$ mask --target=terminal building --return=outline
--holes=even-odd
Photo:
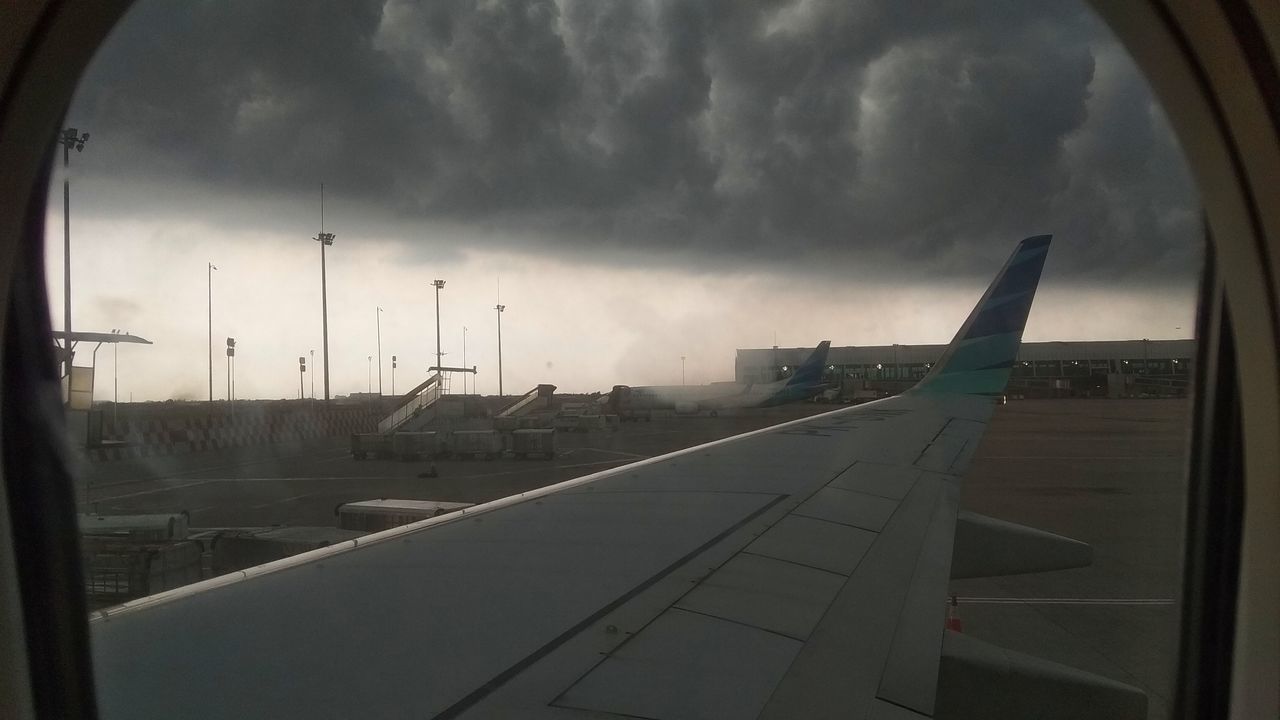
[[[1141,340],[1113,341],[1022,342],[1010,381],[1008,392],[1030,396],[1115,397],[1186,395],[1197,343],[1193,340]],[[942,354],[947,345],[896,345],[831,347],[828,357],[828,378],[846,396],[860,390],[888,394],[906,389],[925,375]],[[735,381],[742,383],[768,382],[786,376],[812,352],[813,348],[738,349],[735,364]]]

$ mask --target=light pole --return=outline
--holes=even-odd
[[[63,145],[64,154],[64,330],[67,336],[64,342],[65,358],[65,374],[69,377],[71,373],[72,359],[71,350],[72,346],[71,297],[70,244],[69,225],[69,174],[66,170],[69,166],[69,150],[74,147],[78,152],[82,152],[84,145],[90,137],[88,133],[79,134],[76,128],[66,128],[58,138],[58,142]]]
[[[227,396],[232,415],[234,415],[234,407],[233,402],[234,398],[233,371],[235,351],[235,339],[229,336],[226,340],[227,374]]]
[[[304,382],[304,378],[306,370],[306,356],[299,356],[298,360],[299,362],[299,399],[305,399]]]
[[[462,353],[462,367],[466,369],[466,344],[467,328],[465,325],[463,328]],[[463,375],[464,385],[464,395],[467,395],[467,376],[465,372]]]
[[[327,281],[325,247],[333,245],[335,234],[324,232],[324,216],[323,209],[324,187],[322,182],[321,187],[321,231],[314,240],[320,242],[321,252],[322,282],[322,318],[323,350],[322,357],[324,365],[324,397],[327,403],[330,398],[330,382],[327,319]]]
[[[315,361],[314,363],[315,350],[311,348],[310,353],[312,372],[310,386],[311,399],[315,400],[315,385],[314,381],[315,377]]]
[[[119,343],[117,340],[113,345],[113,426],[118,427],[118,351]],[[123,332],[127,334],[127,331],[116,329],[111,329],[112,334],[117,334]]]
[[[393,354],[392,358],[391,375],[391,385],[392,395],[395,396],[395,391],[394,380],[395,372],[397,365],[397,356]]]
[[[367,394],[371,395],[372,393],[371,377],[372,377],[371,369],[371,365],[373,357],[372,355],[367,357],[368,363],[368,381]]]
[[[686,379],[685,370],[685,366],[686,356],[682,355],[681,357],[682,369],[682,386],[686,385],[685,377]]]
[[[499,397],[503,397],[502,358],[501,323],[502,314],[505,309],[505,305],[498,303],[495,307],[497,314],[497,329],[498,351],[498,368],[499,390]]]
[[[211,283],[212,271],[219,269],[211,262],[207,262],[208,284],[208,377],[209,402],[213,402],[213,371],[212,338],[212,304]]]
[[[435,287],[436,313],[436,344],[437,348],[436,352],[437,358],[437,384],[441,387],[442,379],[442,357],[440,335],[440,322],[439,295],[440,291],[445,285],[445,281],[437,279],[431,284]]]
[[[379,392],[380,398],[383,394],[382,373],[383,362],[381,354],[380,333],[380,315],[385,311],[378,305],[376,315],[377,337],[377,355],[379,362]]]

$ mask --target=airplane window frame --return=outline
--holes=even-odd
[[[1280,253],[1280,203],[1263,201],[1270,179],[1280,177],[1280,12],[1246,0],[1167,4],[1161,0],[1112,4],[1096,0],[1092,4],[1125,44],[1167,110],[1203,195],[1213,251],[1205,266],[1198,329],[1199,340],[1190,479],[1178,713],[1184,717],[1253,716],[1276,711],[1275,613],[1276,573],[1255,556],[1275,551],[1278,456],[1274,441],[1280,422],[1279,303],[1275,253]],[[68,589],[82,584],[78,554],[66,539],[75,522],[73,497],[53,479],[70,475],[48,428],[60,421],[41,412],[41,400],[58,389],[39,370],[51,345],[39,266],[51,146],[30,139],[53,136],[88,59],[131,3],[127,0],[84,4],[48,0],[6,8],[0,16],[0,78],[0,203],[25,210],[0,216],[0,320],[4,333],[0,391],[0,485],[0,586],[21,589],[22,612],[16,615],[9,595],[0,622],[0,696],[14,698],[14,717],[95,717],[84,596],[68,601]],[[1256,639],[1239,635],[1248,622],[1261,633]],[[1236,595],[1237,581],[1251,591]],[[1241,556],[1253,544],[1255,557]]]

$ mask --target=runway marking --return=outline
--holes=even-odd
[[[1170,598],[1029,598],[1007,597],[957,597],[957,602],[963,604],[982,604],[1007,605],[1016,604],[1039,605],[1092,605],[1105,606],[1110,605],[1133,606],[1168,606],[1176,604],[1177,600]]]
[[[102,502],[122,499],[188,488],[208,484],[217,480],[200,480],[182,484],[152,489],[148,490],[91,499],[91,502]]]
[[[531,464],[525,468],[489,473],[480,473],[465,475],[441,475],[439,479],[472,479],[524,474],[541,469],[540,467]],[[567,465],[558,465],[553,467],[554,470],[572,469],[577,468],[634,462],[630,460],[617,459]]]
[[[678,430],[656,430],[643,433],[627,434],[628,439],[634,438],[647,437],[657,435],[680,434],[684,434],[686,431],[682,429]]]
[[[635,459],[647,459],[651,456],[612,450],[590,447],[585,447],[581,449],[601,453],[618,455]],[[562,453],[562,455],[567,455],[567,453]]]
[[[339,458],[344,455],[349,454],[349,450],[329,448],[290,455],[283,455],[243,460],[239,462],[196,468],[170,473],[169,478],[180,477],[218,470],[242,467],[266,463],[310,457],[325,456],[337,452]],[[103,483],[97,486],[103,488],[134,484],[155,480],[157,478],[143,478],[139,479]],[[139,462],[145,465],[161,464],[166,459],[182,456],[161,456],[152,458],[136,458],[128,462]],[[229,452],[228,449],[216,452]]]
[[[272,505],[286,503],[311,496],[317,494],[317,492],[311,492],[274,500],[261,504],[249,506],[250,509],[261,509]]]
[[[568,469],[601,465],[625,463],[633,462],[633,460],[618,459],[620,460],[607,460],[567,465],[561,465],[557,466],[557,469]]]

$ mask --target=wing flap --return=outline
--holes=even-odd
[[[942,671],[939,678],[937,718],[948,720],[984,720],[990,718],[1034,717],[1044,720],[1144,720],[1147,716],[1147,697],[1141,690],[1110,679],[1038,658],[997,647],[958,633],[946,631],[942,645]]]
[[[836,523],[793,515],[784,518],[748,546],[746,551],[754,554],[786,561],[844,575],[851,575],[877,536],[874,532]]]
[[[807,638],[846,579],[843,575],[782,560],[742,552],[732,558],[676,603],[674,607],[755,627],[799,640]]]
[[[608,713],[631,718],[753,718],[760,712],[776,679],[794,659],[803,642],[747,625],[673,608],[664,613],[642,632],[617,650],[553,702],[553,706]]]
[[[940,481],[917,481],[837,596],[778,685],[760,718],[866,718],[874,703],[889,653],[895,642],[897,626],[915,574],[915,565],[942,496]]]
[[[945,607],[939,592],[949,581],[951,559],[950,542],[954,534],[959,492],[956,482],[952,478],[932,477],[919,482],[936,484],[937,498],[924,540],[914,563],[914,572],[899,615],[894,639],[887,658],[877,693],[879,698],[926,715],[933,714]]]

